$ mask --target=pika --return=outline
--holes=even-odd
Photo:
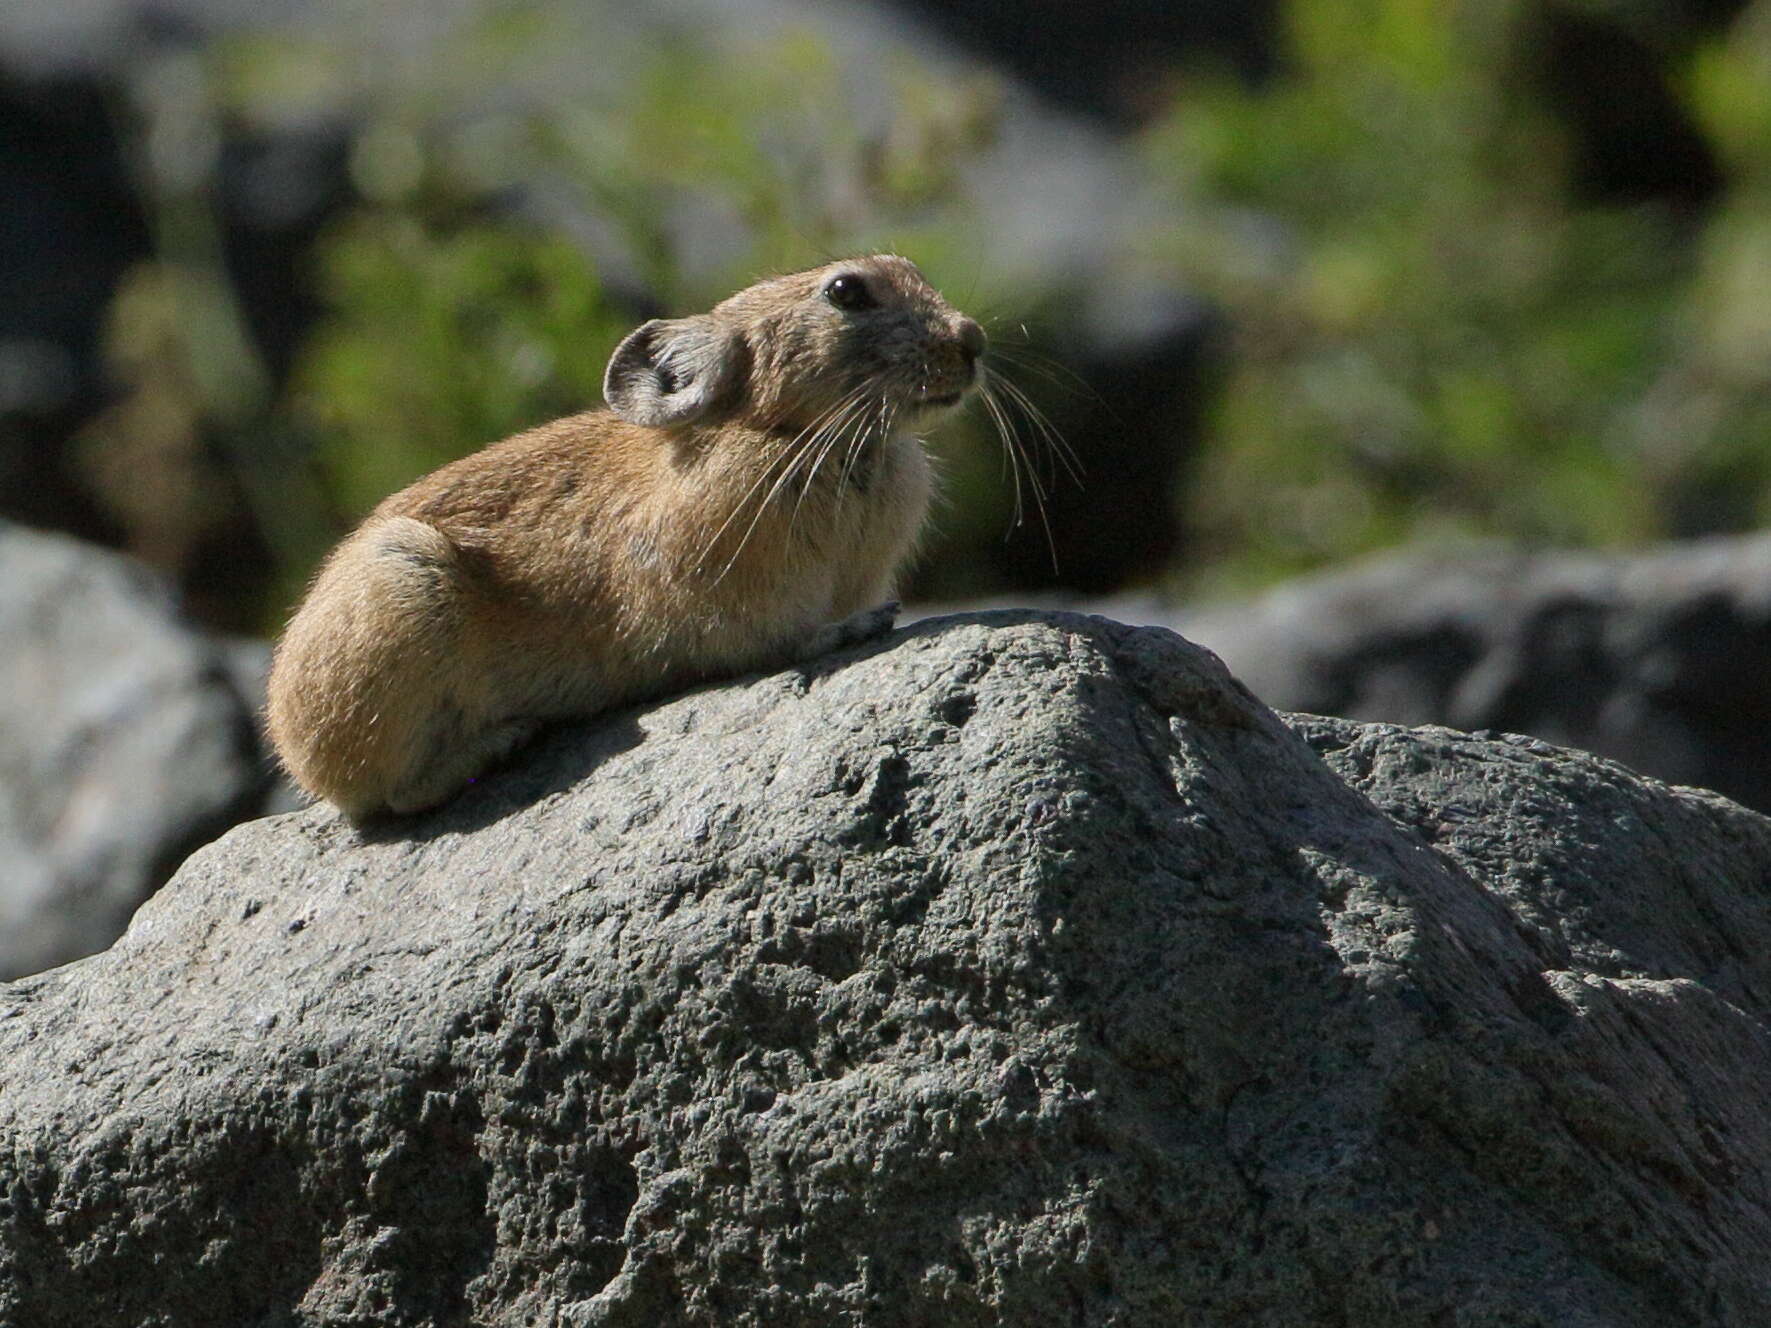
[[[975,386],[987,337],[978,323],[953,309],[906,258],[878,254],[763,280],[698,316],[645,322],[615,348],[603,379],[606,406],[522,432],[443,467],[383,501],[325,560],[274,650],[267,709],[270,740],[295,783],[354,818],[436,806],[551,720],[582,716],[708,680],[795,661],[890,628],[894,578],[916,543],[931,499],[931,470],[918,435]]]

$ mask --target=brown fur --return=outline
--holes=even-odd
[[[550,717],[579,716],[706,679],[789,661],[819,646],[821,629],[886,600],[924,521],[931,487],[927,460],[913,431],[971,387],[984,334],[944,302],[906,259],[878,255],[760,282],[696,318],[649,323],[629,336],[612,356],[604,390],[613,409],[580,414],[522,433],[444,467],[384,501],[326,560],[276,648],[269,690],[269,731],[280,758],[299,786],[355,815],[423,808],[446,799]],[[837,276],[862,281],[870,306],[845,309],[828,292]]]

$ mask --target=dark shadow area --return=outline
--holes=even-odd
[[[364,819],[355,829],[366,844],[431,840],[446,834],[469,833],[497,823],[547,797],[565,791],[592,774],[605,761],[640,744],[645,736],[636,719],[646,705],[629,706],[590,720],[564,722],[549,727],[440,807],[408,815],[382,814]]]

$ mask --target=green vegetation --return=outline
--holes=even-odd
[[[584,48],[584,34],[563,30],[568,16],[539,6],[522,18],[502,11],[452,33],[434,58],[446,95],[430,83],[382,85],[369,94],[373,112],[352,150],[352,180],[364,200],[320,237],[314,267],[325,312],[299,357],[286,399],[275,404],[310,442],[310,466],[327,501],[308,513],[309,530],[285,551],[302,571],[344,524],[422,472],[520,428],[599,404],[606,355],[634,319],[568,232],[541,223],[539,210],[596,220],[630,258],[629,281],[670,309],[702,308],[764,271],[789,269],[877,245],[911,251],[938,281],[963,245],[965,203],[957,183],[970,156],[988,144],[996,126],[997,88],[990,79],[943,83],[908,65],[891,78],[895,100],[883,131],[864,133],[847,104],[834,55],[816,38],[797,33],[732,59],[685,40],[636,53],[637,72],[614,102],[587,91],[551,96],[550,51]],[[256,41],[217,53],[218,80],[234,113],[251,120],[346,97],[334,81],[312,86],[310,70],[335,68],[343,55]],[[715,267],[698,261],[672,227],[681,218],[718,231],[725,259]],[[286,578],[269,608],[273,621],[299,584]],[[528,194],[524,209],[507,205],[516,186]]]
[[[1205,75],[1191,80],[1145,144],[1153,167],[1173,183],[1185,225],[1152,243],[1229,313],[1233,328],[1222,399],[1187,511],[1214,579],[1255,582],[1408,540],[1487,535],[1554,544],[1612,545],[1756,524],[1771,516],[1771,422],[1765,392],[1771,361],[1771,223],[1764,193],[1771,164],[1771,76],[1767,60],[1771,6],[1759,4],[1727,39],[1699,49],[1689,63],[1691,104],[1725,158],[1732,191],[1705,227],[1658,204],[1606,205],[1578,197],[1566,128],[1551,117],[1532,63],[1545,11],[1528,3],[1441,4],[1426,0],[1291,0],[1286,11],[1291,68],[1259,91]]]
[[[159,261],[122,287],[111,336],[124,400],[83,443],[96,486],[154,556],[176,568],[234,508],[246,511],[274,569],[270,586],[235,619],[273,628],[313,560],[347,522],[415,475],[507,432],[596,403],[607,350],[633,318],[628,299],[646,291],[668,309],[699,308],[759,273],[882,245],[910,253],[961,302],[1030,312],[1039,292],[989,290],[967,172],[1000,129],[1004,101],[995,82],[891,65],[885,113],[858,114],[837,56],[810,33],[778,34],[733,58],[680,35],[648,46],[601,31],[598,5],[490,6],[438,31],[419,56],[390,53],[369,28],[233,41],[141,81],[137,111],[153,154]],[[1178,73],[1173,105],[1136,144],[1174,206],[1130,259],[1216,301],[1230,330],[1208,434],[1185,490],[1187,589],[1245,586],[1401,541],[1471,536],[1602,546],[1757,525],[1771,516],[1771,0],[1759,0],[1713,41],[1658,36],[1663,66],[1723,173],[1723,191],[1701,211],[1583,197],[1570,132],[1551,104],[1535,61],[1548,9],[1521,1],[1288,0],[1282,73],[1256,89],[1197,70]],[[334,116],[359,125],[350,156],[356,200],[317,241],[311,274],[324,309],[281,384],[257,364],[232,303],[206,201],[221,125],[262,128]],[[966,595],[967,544],[1000,536],[1009,504],[982,418],[951,437],[951,492],[931,587]],[[128,481],[148,453],[179,493],[162,505]],[[623,269],[596,271],[576,228],[594,226]],[[1651,23],[1646,7],[1587,4],[1593,22]]]
[[[318,457],[334,498],[348,512],[360,513],[417,476],[476,447],[548,418],[574,413],[600,400],[603,365],[626,326],[604,298],[596,274],[579,249],[557,237],[533,235],[502,225],[471,221],[456,227],[425,226],[409,213],[376,211],[353,216],[324,242],[323,290],[331,311],[304,354],[293,388],[298,411],[320,441]]]

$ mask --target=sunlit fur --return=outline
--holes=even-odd
[[[944,302],[906,259],[877,255],[763,281],[694,318],[646,324],[611,359],[614,410],[581,414],[520,434],[446,466],[385,501],[325,562],[277,647],[269,691],[268,722],[278,754],[299,785],[354,815],[418,809],[444,800],[548,718],[585,715],[638,698],[800,657],[826,626],[884,602],[925,521],[932,483],[918,433],[974,386],[982,331]],[[836,309],[823,290],[837,272],[862,275],[877,298],[873,308]],[[692,402],[668,427],[642,422]]]

